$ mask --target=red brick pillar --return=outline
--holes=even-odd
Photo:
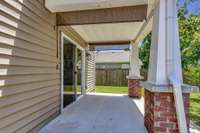
[[[175,106],[173,93],[155,92],[151,92],[145,89],[145,112],[144,123],[149,133],[179,133]],[[190,123],[189,115],[189,98],[190,94],[189,93],[185,93],[183,94],[185,110],[188,128],[189,131],[189,121]]]
[[[129,97],[136,98],[141,98],[141,93],[140,80],[138,79],[128,79],[128,86],[129,90],[128,93]]]

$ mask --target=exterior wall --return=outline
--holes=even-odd
[[[60,107],[60,75],[59,68],[57,65],[59,62],[58,58],[57,35],[55,27],[56,21],[56,15],[48,12],[43,6],[43,0],[21,0],[17,1],[11,0],[1,0],[0,3],[0,133],[9,133],[16,132],[24,133],[30,131],[36,131],[36,129],[40,127],[59,113]]]
[[[87,92],[93,91],[95,89],[96,79],[96,72],[95,65],[96,67],[95,55],[95,51],[89,51],[89,52],[91,55],[89,59],[86,59],[86,86]]]
[[[19,1],[9,0],[1,0],[0,3],[0,133],[23,132],[35,132],[45,124],[59,114],[60,110],[60,50],[61,46],[60,39],[61,30],[70,38],[78,43],[83,47],[87,47],[87,43],[69,26],[56,28],[56,15],[51,13],[44,8],[43,0],[23,0]]]

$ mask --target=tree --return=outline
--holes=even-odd
[[[186,0],[180,7],[178,4],[179,9],[178,11],[179,25],[180,43],[181,47],[182,63],[184,69],[188,69],[189,67],[198,65],[198,62],[200,58],[200,16],[197,12],[197,14],[192,14],[189,12],[188,5],[198,0]],[[146,69],[148,68],[149,62],[150,49],[151,41],[151,34],[150,34],[144,39],[143,44],[140,49],[140,59],[141,59],[143,63],[143,67]]]
[[[139,56],[141,60],[143,63],[143,67],[144,69],[148,69],[150,54],[151,40],[151,33],[148,35],[147,35],[143,41],[142,45],[139,50]]]
[[[180,8],[179,11],[179,31],[180,37],[181,51],[183,68],[186,69],[191,66],[197,65],[200,58],[200,15],[192,15],[192,14],[188,16],[184,13],[184,8]]]

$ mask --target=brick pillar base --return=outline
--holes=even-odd
[[[140,80],[138,79],[129,79],[128,82],[128,86],[129,90],[128,93],[129,97],[136,98],[141,98],[141,93]]]
[[[145,112],[144,123],[149,133],[179,133],[177,119],[175,106],[173,93],[167,93],[151,92],[147,90],[145,90]],[[183,95],[186,116],[188,128],[189,131],[189,121],[190,123],[189,116],[189,93]]]

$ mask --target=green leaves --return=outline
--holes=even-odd
[[[186,69],[192,66],[194,66],[198,65],[198,61],[200,58],[200,16],[199,14],[195,15],[193,14],[189,14],[189,9],[188,11],[187,6],[193,2],[195,2],[198,0],[186,0],[183,5],[179,8],[178,13],[179,23],[179,27],[180,43],[181,47],[182,63],[183,68]],[[142,61],[144,65],[142,66],[146,69],[148,68],[150,52],[151,38],[151,34],[150,34],[144,39],[143,44],[140,49],[140,58]]]
[[[143,41],[143,43],[141,47],[140,46],[139,56],[141,60],[143,63],[143,68],[148,69],[150,55],[150,51],[151,41],[151,33],[148,35],[147,36]]]
[[[180,40],[181,48],[182,60],[183,68],[185,68],[185,69],[189,66],[193,65],[197,65],[198,61],[200,58],[200,15],[191,15],[187,17],[183,16],[179,16],[179,28]],[[179,10],[179,12],[182,12],[182,10]],[[184,13],[179,13],[182,14]]]

